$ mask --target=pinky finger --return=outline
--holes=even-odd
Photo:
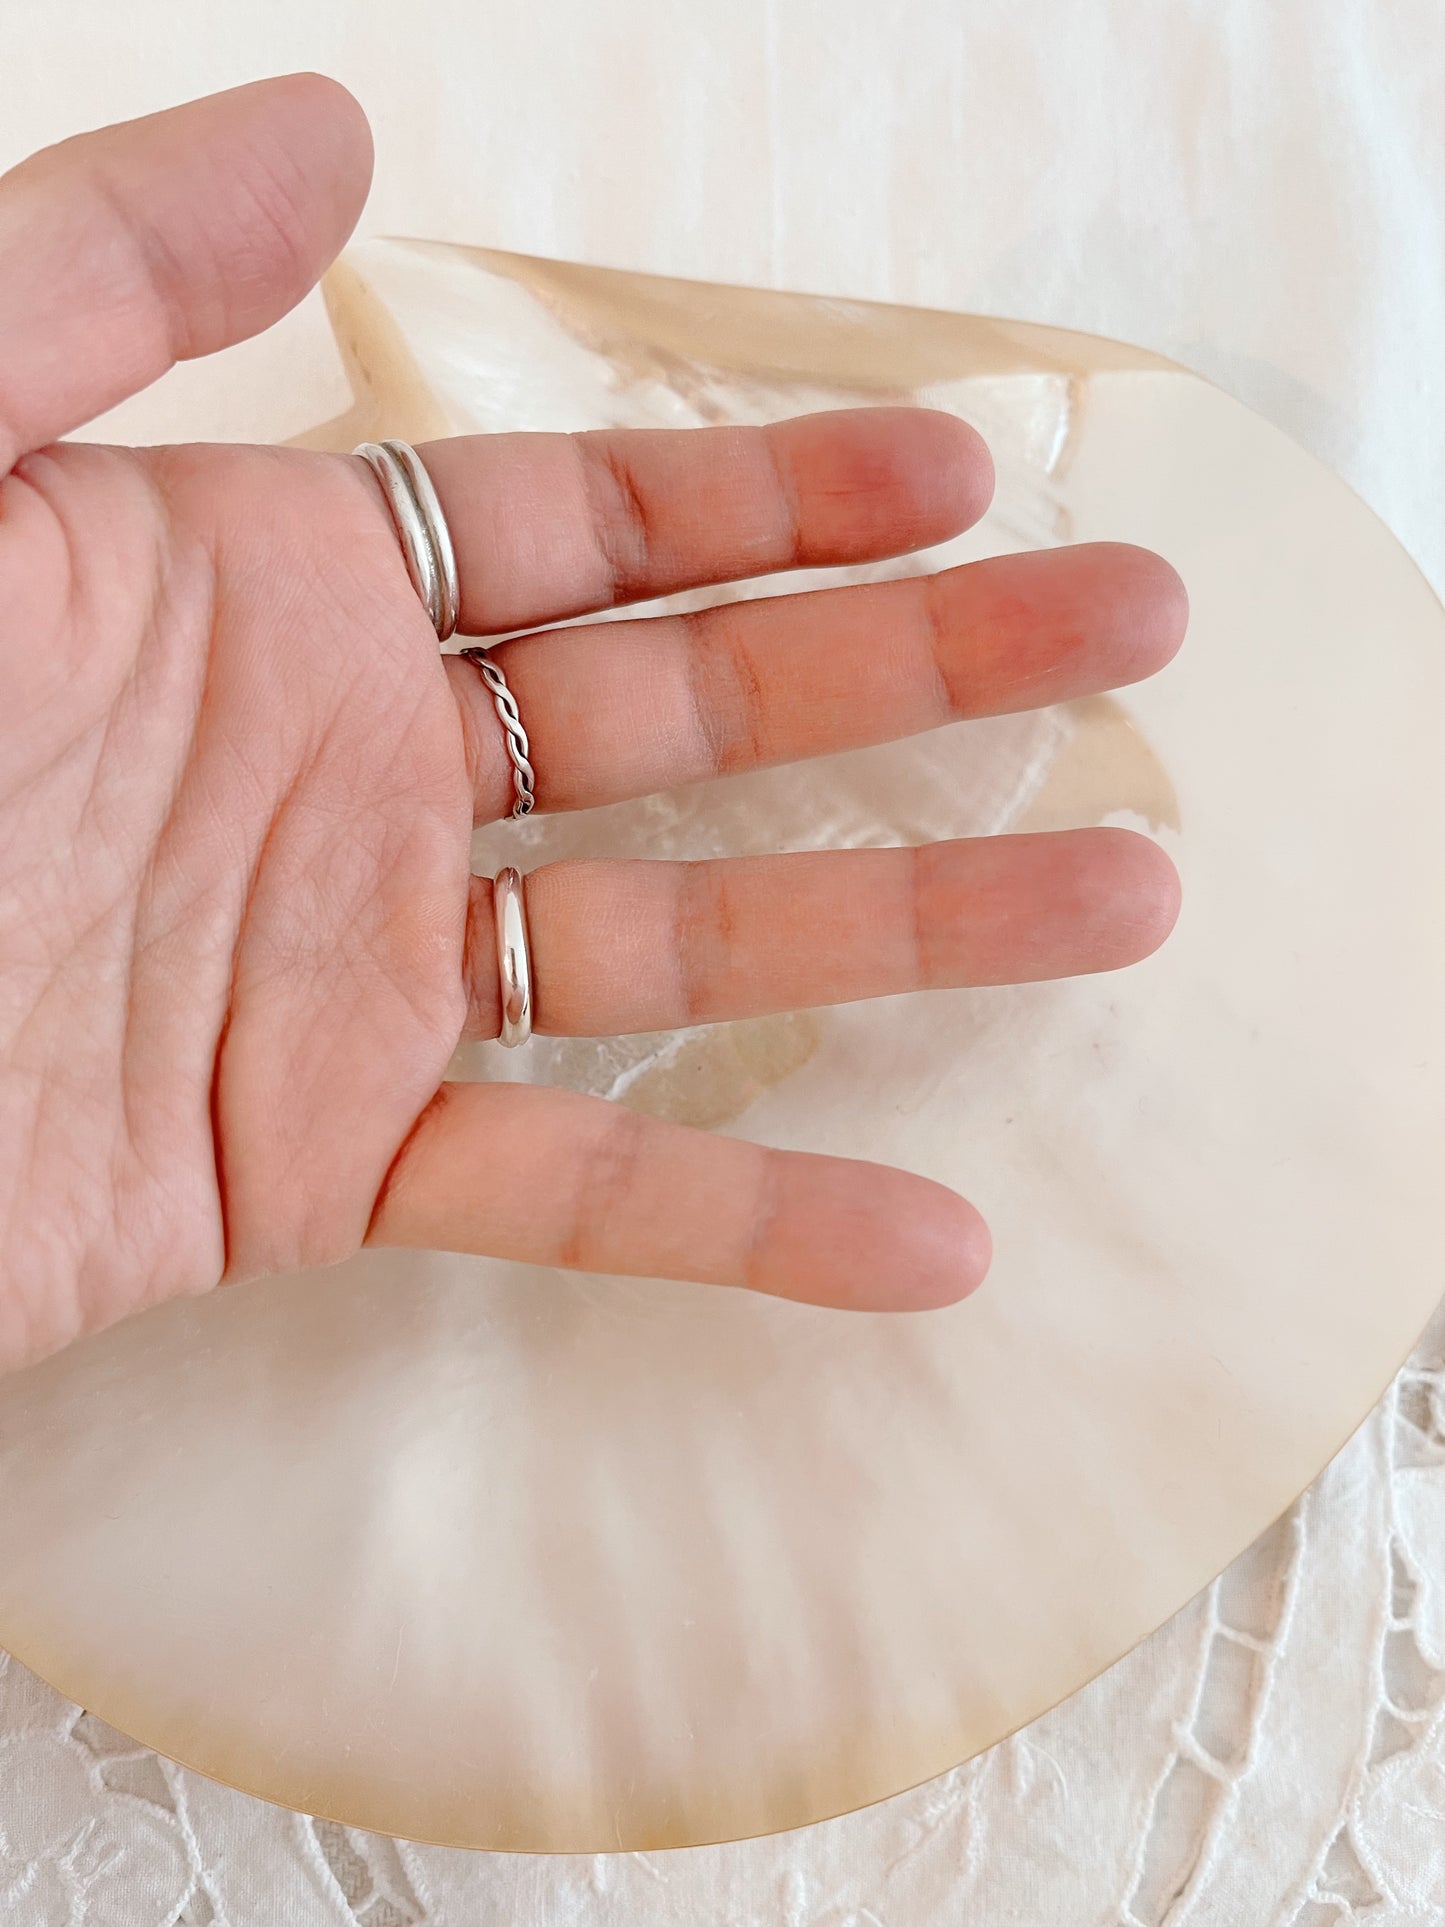
[[[991,1241],[982,1217],[962,1197],[930,1180],[883,1165],[765,1147],[680,1126],[585,1095],[527,1085],[444,1084],[402,1148],[375,1207],[367,1243],[462,1251],[586,1271],[681,1279],[737,1287],[820,1305],[859,1310],[925,1310],[956,1302],[980,1284],[990,1261]]]

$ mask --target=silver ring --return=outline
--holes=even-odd
[[[352,453],[366,460],[380,484],[400,540],[411,581],[442,643],[454,635],[460,612],[459,580],[455,552],[448,525],[430,476],[412,445],[395,438],[359,444]],[[492,696],[512,765],[515,798],[512,815],[518,819],[532,812],[535,800],[535,775],[530,759],[530,742],[502,671],[484,648],[472,647],[458,652],[476,664]]]
[[[501,1043],[512,1048],[525,1042],[532,1032],[532,976],[522,877],[515,868],[506,867],[493,879],[493,909],[501,993]]]
[[[430,477],[414,449],[406,442],[390,439],[381,443],[360,443],[352,452],[366,460],[379,482],[398,533],[412,584],[426,609],[440,641],[445,642],[455,631],[460,611],[459,581],[455,553],[446,519]]]
[[[494,706],[504,731],[504,740],[512,766],[515,797],[512,812],[514,818],[524,817],[532,811],[535,802],[533,766],[530,761],[530,744],[512,693],[499,666],[484,647],[475,646],[462,649],[458,653],[477,667],[493,699]]]

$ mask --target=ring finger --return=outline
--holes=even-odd
[[[965,839],[915,847],[816,852],[704,861],[571,861],[542,866],[527,877],[525,887],[534,983],[534,1026],[553,1034],[606,1035],[671,1028],[924,989],[1030,981],[1113,969],[1140,960],[1164,941],[1179,910],[1179,879],[1167,855],[1146,837],[1118,827]],[[473,882],[468,927],[469,1034],[495,1037],[501,1024],[490,877]]]

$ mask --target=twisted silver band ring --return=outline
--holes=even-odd
[[[484,647],[467,647],[458,653],[477,667],[491,695],[504,732],[505,743],[512,767],[515,796],[512,812],[514,819],[526,816],[534,807],[534,771],[529,759],[530,751],[529,739],[520,719],[515,700],[499,667]]]
[[[493,910],[501,994],[501,1019],[500,1042],[508,1047],[523,1044],[532,1033],[532,983],[529,943],[521,874],[513,867],[502,869],[493,881]]]
[[[366,460],[380,484],[400,540],[411,581],[442,643],[455,633],[460,611],[459,577],[451,535],[432,481],[415,450],[405,441],[391,439],[359,444],[352,452]],[[502,671],[483,647],[469,647],[458,652],[477,666],[493,699],[512,766],[515,797],[512,814],[515,819],[531,813],[535,800],[535,775],[530,759],[530,742]]]

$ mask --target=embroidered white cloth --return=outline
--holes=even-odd
[[[61,134],[268,71],[318,65],[355,87],[378,127],[381,171],[367,226],[675,273],[1024,316],[1131,338],[1187,361],[1258,408],[1349,477],[1445,586],[1445,247],[1445,59],[1436,0],[1110,0],[1087,10],[1031,1],[737,0],[725,9],[560,0],[492,11],[449,0],[398,16],[333,0],[257,0],[233,20],[137,0],[125,9],[87,9],[84,34],[52,8],[6,19],[10,92],[0,162]],[[978,1927],[1047,1923],[1419,1927],[1445,1919],[1445,1322],[1439,1321],[1387,1398],[1296,1510],[1199,1600],[1111,1672],[1020,1735],[951,1775],[864,1813],[778,1838],[668,1855],[538,1859],[417,1849],[291,1815],[167,1765],[61,1701],[12,1661],[0,1675],[0,1904],[7,1922],[368,1927],[495,1921],[533,1927],[775,1922],[792,1927],[903,1927],[964,1919]],[[316,416],[283,335],[233,357],[239,423],[247,383],[290,383],[299,428]],[[183,434],[190,374],[180,370],[160,408]]]

